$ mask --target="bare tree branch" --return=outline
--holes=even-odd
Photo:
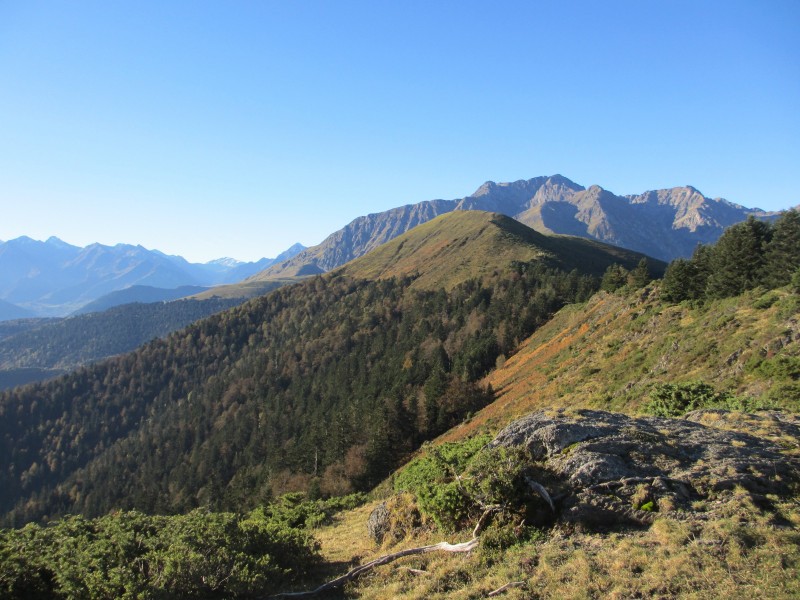
[[[521,587],[525,585],[525,581],[517,581],[513,582],[510,582],[491,592],[486,597],[494,597],[499,595],[512,588]]]
[[[282,593],[269,598],[295,598],[312,597],[316,595],[339,587],[346,583],[355,579],[362,574],[379,566],[389,563],[406,556],[422,554],[436,551],[455,552],[468,552],[474,549],[479,543],[479,538],[474,538],[466,542],[454,544],[446,542],[403,550],[395,553],[382,556],[363,565],[351,569],[348,573],[326,583],[311,591]]]
[[[548,504],[553,512],[555,512],[555,507],[553,501],[550,496],[546,489],[542,485],[531,478],[530,476],[526,475],[525,478],[526,483],[544,499]]]

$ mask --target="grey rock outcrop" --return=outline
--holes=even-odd
[[[563,411],[538,411],[512,423],[497,435],[491,446],[524,447],[530,456],[534,476],[549,490],[561,507],[561,520],[591,526],[609,525],[620,522],[649,523],[657,513],[667,513],[679,518],[707,515],[709,503],[720,503],[736,489],[745,491],[758,502],[764,501],[767,494],[784,494],[800,480],[800,459],[772,440],[748,433],[722,429],[701,424],[714,411],[697,411],[682,419],[639,417],[594,410]],[[762,417],[751,415],[751,421],[768,420],[781,430],[784,445],[789,438],[800,447],[800,422],[794,417],[773,413]],[[716,411],[720,419],[726,411]]]

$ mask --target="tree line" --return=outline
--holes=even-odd
[[[670,263],[665,273],[662,288],[662,296],[670,301],[717,299],[736,296],[756,287],[772,289],[791,284],[800,289],[800,213],[796,210],[788,210],[772,223],[757,220],[752,217],[727,229],[714,245],[699,245],[690,259],[678,259]]]

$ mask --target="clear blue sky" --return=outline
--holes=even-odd
[[[800,204],[800,1],[794,0],[517,2],[351,1],[70,1],[0,0],[0,238],[57,236],[71,243],[137,243],[200,262],[225,255],[247,260],[274,255],[298,241],[311,246],[359,215],[428,199],[464,197],[486,180],[506,181],[560,173],[583,185],[597,184],[621,195],[690,183],[707,195],[772,210]]]

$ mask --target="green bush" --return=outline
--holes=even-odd
[[[701,382],[690,382],[678,384],[656,384],[651,390],[649,395],[650,399],[644,406],[644,411],[655,416],[668,417],[678,417],[694,410],[706,408],[717,408],[729,410],[750,411],[766,407],[761,403],[753,399],[739,398],[728,392],[718,392],[711,385]]]
[[[449,443],[431,449],[428,454],[413,461],[395,478],[395,490],[412,492],[417,498],[420,511],[435,522],[440,528],[450,531],[475,524],[487,506],[494,506],[500,509],[498,516],[519,523],[543,502],[527,486],[524,476],[530,460],[524,449],[518,448],[485,448],[490,436],[480,436],[460,443]]]
[[[779,355],[774,357],[760,361],[755,370],[759,373],[770,378],[785,380],[796,380],[800,379],[800,357],[783,355]]]
[[[363,493],[356,493],[345,496],[334,497],[324,500],[309,500],[307,495],[302,492],[294,492],[282,495],[267,506],[257,509],[269,520],[289,528],[313,529],[330,522],[332,516],[338,512],[351,509],[364,503],[367,495]]]
[[[429,449],[428,454],[413,461],[395,477],[395,490],[412,492],[417,498],[420,510],[435,521],[438,526],[446,530],[456,529],[469,517],[472,503],[460,477],[469,463],[470,459],[490,441],[490,436],[484,435],[475,437],[459,443],[446,443]]]
[[[92,520],[77,516],[67,517],[46,526],[29,525],[19,530],[0,530],[0,597],[10,599],[51,598],[72,600],[162,598],[239,598],[278,590],[304,573],[319,559],[317,543],[306,530],[287,526],[286,522],[273,518],[262,508],[245,515],[209,512],[199,508],[183,516],[149,516],[136,512],[116,513]]]
[[[774,305],[778,301],[780,297],[779,295],[773,292],[768,292],[760,297],[754,301],[753,306],[754,308],[762,310],[767,309]]]

